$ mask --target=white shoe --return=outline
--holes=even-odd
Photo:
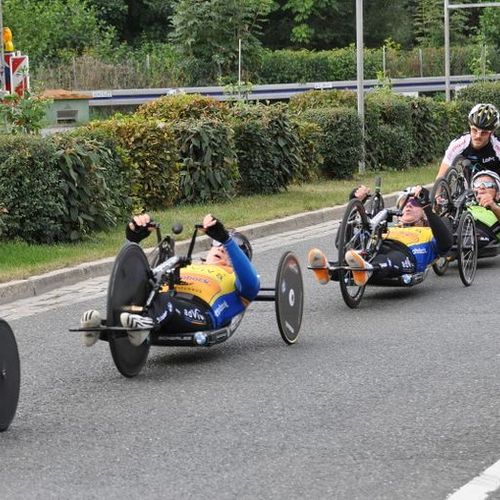
[[[370,263],[366,262],[363,258],[357,251],[353,250],[348,250],[345,254],[345,259],[347,263],[352,270],[352,274],[354,282],[357,286],[365,286],[372,274],[373,267]],[[359,271],[354,270],[359,268]]]
[[[123,312],[120,316],[120,321],[123,327],[128,328],[134,329],[139,328],[145,328],[144,330],[130,331],[127,332],[130,343],[136,347],[142,345],[149,335],[151,329],[154,325],[152,318],[145,316]]]
[[[80,324],[81,328],[98,328],[101,324],[101,316],[98,310],[89,310],[84,312],[80,320]],[[99,338],[99,331],[95,332],[82,332],[81,338],[83,343],[87,348],[95,344]]]
[[[328,267],[328,263],[326,257],[322,251],[316,248],[312,248],[308,254],[308,263],[309,267],[313,272],[317,280],[321,284],[326,284],[330,281],[330,277]]]

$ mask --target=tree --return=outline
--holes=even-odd
[[[443,19],[444,15],[443,0],[417,0],[415,11],[415,27],[416,39],[422,46],[439,47],[443,46],[444,36],[444,24]],[[474,33],[476,26],[472,21],[473,15],[470,9],[456,9],[450,11],[450,41],[455,44],[463,44],[467,43],[469,35]]]
[[[115,28],[119,39],[128,43],[134,43],[141,39],[160,41],[165,41],[170,30],[170,23],[169,19],[173,12],[174,4],[176,0],[88,0],[90,5],[94,6],[98,15],[101,20]]]
[[[85,0],[3,0],[4,25],[10,27],[13,33],[15,47],[29,55],[32,60],[39,61],[64,57],[69,55],[83,53],[85,50],[111,44],[114,38],[114,30],[99,20],[94,8],[88,5]]]
[[[490,8],[483,8],[482,13],[480,17],[480,31],[484,38],[485,43],[491,47],[495,47],[500,48],[500,38],[498,33],[500,24],[500,8],[488,7]]]
[[[242,41],[244,59],[246,68],[255,64],[261,44],[259,39],[262,24],[271,9],[273,0],[178,0],[172,18],[173,31],[171,37],[177,48],[189,61],[194,62],[190,69],[199,71],[204,70],[206,78],[216,78],[235,74],[238,58],[238,40]]]

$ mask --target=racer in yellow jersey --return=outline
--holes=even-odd
[[[352,270],[353,280],[357,286],[364,286],[368,282],[373,284],[396,283],[403,285],[413,285],[422,281],[429,267],[440,255],[444,255],[451,247],[453,243],[453,237],[452,232],[439,216],[432,211],[428,191],[420,186],[406,188],[400,195],[397,202],[397,208],[401,210],[401,215],[397,224],[389,227],[387,231],[383,236],[383,242],[377,255],[369,262],[365,261],[362,254],[354,250],[348,250],[345,255],[346,262]],[[328,264],[326,257],[320,249],[312,248],[308,256],[309,266],[313,271],[317,279],[321,284],[325,284],[332,280],[338,280],[338,271]],[[362,201],[367,198],[369,191],[364,185],[353,191],[353,196]]]
[[[212,240],[212,246],[203,262],[190,265],[180,269],[181,284],[175,285],[175,291],[170,291],[166,285],[160,292],[145,315],[123,312],[120,318],[123,327],[160,329],[171,334],[216,329],[228,325],[234,317],[242,313],[257,295],[260,288],[260,281],[252,262],[252,246],[244,235],[235,231],[227,231],[221,222],[209,214],[204,217],[203,224],[204,231]],[[153,228],[149,226],[151,219],[147,213],[133,218],[126,228],[126,238],[136,244],[149,235]],[[91,310],[83,314],[81,322],[82,327],[92,327],[102,323],[99,311]],[[129,331],[129,339],[133,345],[141,345],[150,333],[146,331]],[[95,343],[92,333],[85,332],[83,340],[85,345],[91,345]]]

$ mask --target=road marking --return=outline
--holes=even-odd
[[[500,461],[497,462],[484,471],[454,493],[448,496],[446,500],[483,500],[487,499],[488,495],[492,493],[500,488]]]
[[[65,286],[37,296],[18,300],[0,306],[0,318],[11,321],[35,315],[65,306],[103,297],[107,294],[109,275],[99,277],[86,280],[70,286]],[[294,230],[279,234],[255,239],[252,243],[255,255],[283,245],[292,244],[301,241],[311,240],[331,234],[333,239],[334,230],[338,227],[338,221],[331,221],[315,225],[306,228]],[[205,252],[193,255],[194,259],[201,257]]]

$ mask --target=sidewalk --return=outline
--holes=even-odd
[[[14,281],[0,284],[0,304],[6,304],[17,300],[41,295],[59,287],[73,284],[110,273],[114,262],[113,257],[70,267],[31,277],[27,279]],[[253,224],[237,228],[248,236],[250,240],[279,233],[310,226],[342,218],[346,205],[342,205],[294,215],[261,223]],[[197,239],[195,251],[200,251],[208,249],[208,238],[202,237]],[[187,253],[190,240],[176,242],[176,248],[179,253]],[[392,206],[396,201],[397,193],[392,193],[384,196],[386,206]]]

